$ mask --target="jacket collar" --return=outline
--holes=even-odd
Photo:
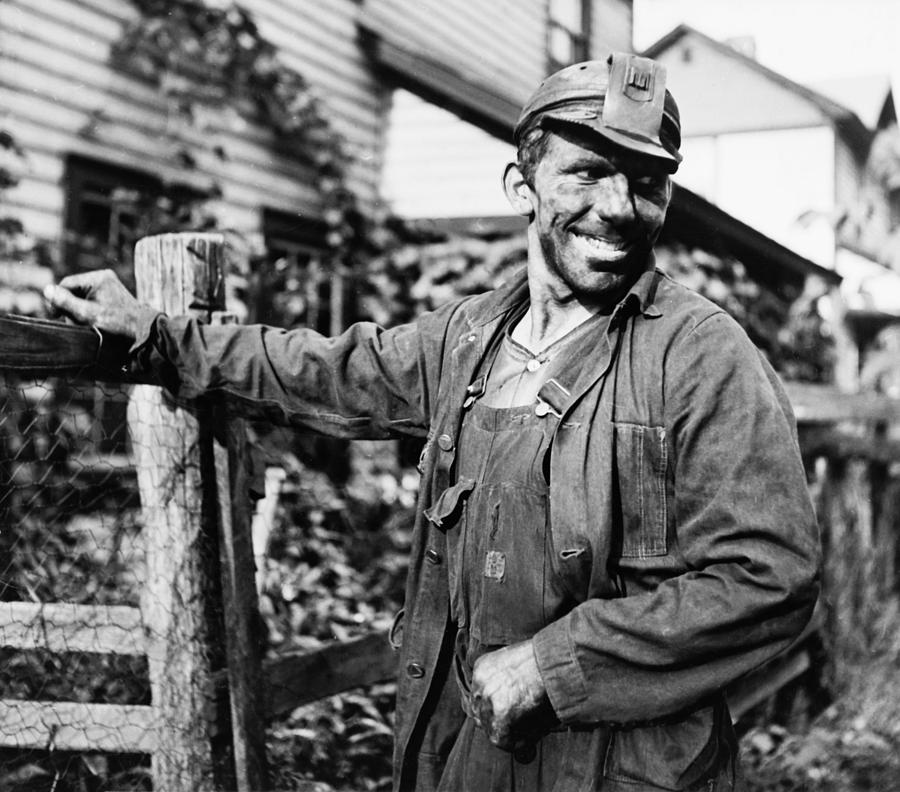
[[[506,282],[482,298],[474,300],[468,306],[467,319],[471,328],[476,328],[492,322],[508,311],[520,305],[528,299],[527,271],[523,268]],[[615,325],[618,318],[624,319],[633,309],[648,317],[657,317],[663,314],[656,302],[657,288],[662,275],[655,267],[655,255],[651,251],[645,268],[626,294],[619,302],[613,312],[611,326]]]

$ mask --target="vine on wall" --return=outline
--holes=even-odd
[[[326,110],[305,77],[280,61],[275,46],[263,37],[250,13],[235,3],[221,3],[213,7],[199,0],[132,0],[141,16],[128,26],[112,52],[113,64],[158,86],[168,101],[170,110],[190,123],[199,123],[206,107],[229,109],[253,119],[274,132],[279,147],[309,165],[314,175],[314,185],[322,203],[322,216],[327,228],[324,236],[326,269],[332,272],[350,268],[360,249],[370,250],[378,234],[370,218],[364,218],[355,196],[347,184],[347,170],[352,158],[349,146],[329,121]],[[190,151],[181,153],[186,166],[195,164]],[[227,158],[226,151],[215,151],[222,160]],[[281,318],[289,324],[297,317],[287,316]]]

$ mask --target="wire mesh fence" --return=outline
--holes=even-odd
[[[139,609],[143,563],[140,501],[126,419],[127,387],[118,384],[97,382],[77,376],[38,378],[0,372],[0,709],[0,788],[9,790],[43,788],[59,790],[150,789],[149,754],[122,749],[146,724],[150,693],[147,659],[143,651]],[[128,738],[130,712],[135,716]]]

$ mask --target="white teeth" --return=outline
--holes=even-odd
[[[606,253],[620,253],[624,250],[622,245],[603,239],[591,236],[575,233],[574,237],[578,240],[584,243],[594,251]]]

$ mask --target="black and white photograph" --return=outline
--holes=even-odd
[[[0,792],[897,792],[900,788],[900,125],[900,0],[0,0]]]

